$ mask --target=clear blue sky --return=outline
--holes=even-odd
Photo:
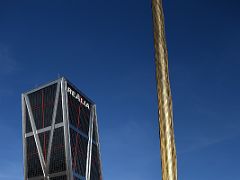
[[[97,103],[103,168],[103,175],[105,180],[156,180],[161,179],[161,171],[159,149],[154,58],[151,7],[151,0],[128,0],[124,1],[114,0],[92,1],[72,0],[68,1],[60,0],[10,1],[0,1],[0,142],[0,180],[23,180],[21,124],[21,93],[43,83],[56,79],[58,75],[65,76]],[[234,180],[239,179],[240,143],[240,102],[240,86],[239,82],[240,72],[240,22],[240,2],[236,0],[188,0],[182,1],[164,0],[167,42],[169,53],[170,76],[173,99],[174,121],[178,163],[179,180]]]

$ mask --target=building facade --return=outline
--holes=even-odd
[[[24,171],[24,180],[102,180],[101,161],[97,119],[95,103],[88,98],[72,84],[64,78],[61,78],[52,82],[22,94],[22,119],[23,141]]]

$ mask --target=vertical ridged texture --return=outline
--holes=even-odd
[[[152,0],[153,23],[154,27],[154,44],[155,52],[156,74],[157,83],[158,105],[159,124],[160,132],[160,144],[161,150],[162,172],[162,180],[177,180],[177,164],[175,143],[174,136],[173,120],[172,105],[172,100],[170,86],[168,68],[168,56],[165,35],[164,22],[164,18],[162,4],[162,0]]]

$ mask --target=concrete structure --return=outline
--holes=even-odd
[[[24,168],[24,180],[102,180],[101,163],[100,159],[99,142],[96,108],[95,103],[88,98],[72,84],[64,78],[59,79],[25,93],[22,94],[22,117]]]

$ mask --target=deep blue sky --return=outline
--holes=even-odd
[[[18,180],[23,179],[21,124],[21,93],[27,90],[57,78],[59,76],[65,76],[97,103],[104,179],[109,180],[154,180],[161,179],[161,171],[159,150],[157,108],[151,10],[151,0],[130,0],[122,1],[116,0],[90,1],[72,0],[68,1],[60,0],[54,0],[16,1],[0,1],[0,124],[0,180]],[[173,102],[175,132],[178,162],[178,171],[179,179],[186,180],[226,180],[239,179],[240,143],[239,95],[240,89],[239,79],[240,75],[240,50],[239,46],[240,38],[240,2],[236,0],[188,0],[182,1],[164,0],[166,31],[169,54],[169,65]]]

